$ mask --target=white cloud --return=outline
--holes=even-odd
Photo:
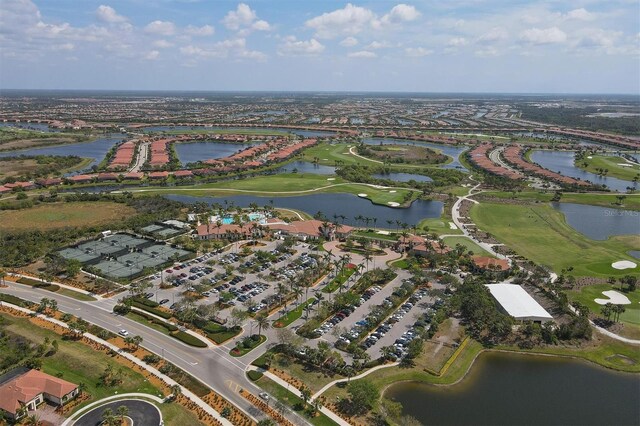
[[[591,21],[595,19],[596,18],[595,14],[590,12],[583,8],[579,8],[569,11],[566,15],[566,19],[570,19],[584,21]]]
[[[62,44],[54,45],[52,46],[52,50],[59,51],[70,51],[74,50],[75,46],[73,43],[64,43]]]
[[[378,42],[380,41],[373,41],[373,42],[366,46],[365,49],[377,49],[388,48],[392,46],[392,44],[386,41]]]
[[[407,47],[409,48],[405,48],[405,52],[406,56],[413,57],[421,57],[429,55],[433,53],[433,50],[431,50],[421,47]]]
[[[116,23],[122,23],[127,21],[127,18],[123,16],[118,14],[112,7],[104,5],[100,5],[95,12],[96,16],[99,21],[111,24]]]
[[[351,37],[351,36],[342,40],[339,44],[344,47],[352,47],[358,44],[359,42],[355,37]]]
[[[389,24],[396,23],[409,22],[417,19],[422,15],[414,6],[403,4],[398,4],[391,9],[391,11],[383,16],[380,21],[383,24]]]
[[[244,59],[260,60],[264,60],[268,57],[263,52],[248,50],[246,46],[246,40],[243,38],[235,38],[221,41],[209,46],[203,47],[191,45],[185,46],[179,49],[183,55],[194,58],[232,57]]]
[[[564,43],[567,39],[567,35],[557,27],[544,28],[546,29],[534,28],[526,30],[521,33],[520,39],[526,43],[540,45],[545,44]]]
[[[157,50],[153,50],[149,52],[144,56],[145,61],[146,60],[155,60],[159,58],[160,52]]]
[[[481,57],[494,57],[499,55],[499,51],[495,48],[491,46],[485,48],[477,50],[475,53],[476,56]]]
[[[305,25],[315,31],[317,36],[323,38],[333,38],[342,34],[351,35],[357,34],[370,25],[376,16],[371,10],[348,3],[344,8],[323,14],[306,21]]]
[[[194,36],[209,36],[214,34],[215,30],[213,26],[209,25],[205,25],[201,27],[191,26],[193,25],[188,25],[184,30],[187,35]]]
[[[509,37],[507,30],[501,27],[494,27],[482,35],[478,38],[478,42],[485,43],[493,43],[505,40]]]
[[[164,49],[169,48],[174,46],[174,44],[163,39],[155,41],[151,44],[155,47]]]
[[[325,46],[313,38],[307,41],[299,40],[292,36],[285,38],[285,41],[278,48],[278,54],[285,56],[292,55],[290,56],[301,55],[316,55],[321,53],[325,50]]]
[[[363,51],[352,52],[348,54],[348,57],[355,58],[373,58],[377,57],[376,53],[368,51],[363,50]]]
[[[235,10],[229,11],[222,21],[226,28],[231,30],[247,32],[251,30],[262,31],[267,31],[271,29],[270,24],[264,20],[259,20],[255,11],[251,9],[246,3],[240,3]]]
[[[175,34],[175,26],[172,22],[168,21],[163,21],[157,20],[148,24],[145,28],[145,32],[152,34],[167,36]]]
[[[446,45],[449,47],[461,47],[467,45],[468,43],[467,39],[463,37],[454,37],[449,40]]]

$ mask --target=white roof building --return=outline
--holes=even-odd
[[[544,322],[553,320],[553,317],[531,296],[519,285],[502,283],[500,284],[492,284],[486,285],[491,294],[508,314],[519,321],[529,321]]]

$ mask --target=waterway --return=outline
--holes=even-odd
[[[637,183],[630,181],[609,177],[605,177],[594,174],[581,169],[575,166],[575,153],[572,151],[562,151],[536,150],[531,153],[531,160],[543,167],[555,172],[558,172],[564,175],[588,181],[598,185],[604,185],[611,190],[621,192],[626,192],[628,187],[633,187],[638,188]]]
[[[217,130],[226,130],[249,131],[253,130],[260,131],[276,131],[296,134],[306,138],[313,137],[334,136],[335,132],[326,131],[306,130],[284,128],[272,127],[215,127],[193,126],[150,126],[142,129],[145,133],[156,132],[178,131],[199,130],[205,130],[213,132]]]
[[[182,142],[174,144],[174,147],[180,161],[184,165],[210,159],[214,159],[226,157],[252,146],[251,144],[235,143],[226,143],[215,141],[202,141],[198,142]]]
[[[576,360],[500,353],[484,353],[479,356],[468,375],[461,383],[451,386],[436,386],[424,383],[410,382],[393,385],[385,392],[386,397],[399,402],[403,405],[403,414],[415,417],[423,424],[452,425],[638,425],[640,417],[640,377],[636,375],[617,373]]]
[[[460,162],[458,157],[469,148],[463,145],[459,146],[455,146],[442,144],[442,145],[426,142],[420,142],[401,139],[375,138],[364,138],[363,143],[370,145],[407,145],[424,147],[439,151],[453,159],[453,161],[440,167],[444,168],[457,169],[463,171],[468,171]]]
[[[640,234],[640,211],[624,210],[580,204],[568,203],[552,203],[553,208],[563,213],[568,224],[577,231],[590,238],[596,240],[605,240],[611,236],[620,235],[635,235]]]
[[[38,155],[69,156],[75,155],[93,160],[87,167],[87,169],[94,165],[99,163],[113,146],[115,144],[123,140],[123,135],[119,134],[109,134],[104,137],[99,138],[91,142],[68,144],[51,147],[34,148],[21,150],[17,150],[0,153],[0,157],[14,156],[27,155],[25,156]]]
[[[387,220],[391,220],[395,224],[396,220],[412,225],[417,225],[423,218],[436,218],[441,216],[443,209],[443,202],[437,201],[415,200],[409,208],[392,208],[374,204],[368,200],[354,195],[336,193],[338,194],[316,194],[300,196],[280,197],[262,197],[250,195],[236,195],[224,197],[200,197],[178,194],[166,195],[169,199],[186,203],[205,202],[211,204],[217,203],[223,205],[225,200],[229,203],[242,207],[247,207],[253,202],[260,206],[269,205],[273,199],[273,206],[300,210],[313,215],[321,211],[327,219],[332,220],[336,217],[345,216],[344,223],[351,225],[357,225],[355,217],[361,215],[367,217],[377,218],[377,227],[388,227]],[[341,224],[343,221],[340,217],[338,220]]]
[[[316,164],[310,162],[302,161],[295,161],[275,169],[276,172],[287,173],[295,172],[300,173],[310,173],[324,175],[331,175],[335,174],[335,167],[331,166]]]
[[[388,179],[400,182],[408,182],[412,180],[419,182],[431,182],[432,180],[430,177],[422,175],[417,174],[394,172],[386,174],[381,173],[377,174],[373,174],[372,177],[380,179]]]

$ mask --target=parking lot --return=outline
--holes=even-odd
[[[205,285],[207,290],[201,293],[203,297],[196,303],[200,304],[224,301],[231,307],[236,306],[249,307],[249,311],[255,312],[279,302],[278,282],[288,286],[289,280],[297,275],[317,266],[317,261],[311,255],[312,251],[307,244],[298,243],[293,246],[294,254],[275,252],[279,241],[251,247],[253,253],[247,256],[242,256],[240,247],[232,244],[227,251],[209,253],[187,262],[181,263],[156,274],[152,278],[153,290],[146,295],[167,307],[177,308],[184,292],[200,290]],[[223,320],[229,316],[230,309],[223,309],[219,315]],[[173,285],[169,288],[160,288],[161,282]],[[257,256],[256,251],[262,252]]]

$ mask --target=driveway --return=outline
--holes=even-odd
[[[163,423],[160,411],[156,406],[149,402],[141,400],[120,400],[103,405],[96,408],[81,416],[74,424],[74,426],[95,426],[101,424],[102,420],[102,415],[106,409],[111,409],[117,416],[117,411],[119,407],[124,406],[128,407],[128,412],[127,416],[132,419],[133,425],[140,426],[158,426]]]

